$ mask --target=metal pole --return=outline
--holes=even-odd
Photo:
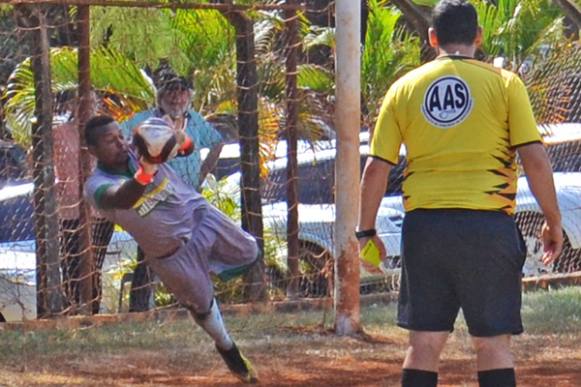
[[[360,159],[359,146],[360,116],[360,29],[361,5],[360,1],[346,0],[337,0],[336,7],[336,95],[335,122],[337,132],[337,155],[335,167],[336,195],[335,250],[335,266],[335,329],[337,334],[342,335],[352,334],[360,330],[359,271],[358,244],[354,235],[358,209]]]

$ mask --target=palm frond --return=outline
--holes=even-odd
[[[234,29],[228,21],[220,12],[212,10],[178,10],[171,21],[171,25],[178,39],[176,48],[180,50],[189,62],[189,69],[183,73],[188,74],[191,70],[208,69],[223,62],[227,56],[233,56],[235,45],[235,33]]]
[[[308,34],[304,37],[303,42],[303,46],[306,51],[314,47],[321,45],[329,47],[335,50],[335,29],[331,27],[327,27],[311,26]]]
[[[334,74],[325,68],[324,67],[312,64],[305,64],[298,66],[298,87],[309,89],[320,93],[331,94],[334,92]]]
[[[267,15],[263,18],[255,22],[254,33],[255,38],[254,40],[256,55],[258,56],[270,53],[277,49],[276,45],[277,45],[280,34],[284,29],[284,21],[279,15]]]
[[[276,146],[278,142],[279,131],[281,123],[280,118],[283,113],[279,105],[273,103],[264,98],[259,98],[259,163],[260,175],[264,178],[268,176],[267,162],[275,158]]]
[[[104,95],[109,94],[115,94],[128,101],[127,104],[137,109],[141,110],[153,104],[155,92],[151,80],[130,60],[116,51],[101,48],[91,52],[91,64],[92,84],[94,89]],[[29,144],[31,127],[34,121],[35,97],[34,80],[30,57],[17,66],[8,79],[7,87],[3,98],[6,102],[5,107],[5,114],[8,127],[17,141],[25,145]],[[63,47],[50,50],[51,62],[52,82],[51,87],[54,94],[65,91],[75,91],[78,86],[78,61],[76,49]]]
[[[121,52],[141,66],[148,66],[154,68],[158,65],[159,58],[168,58],[171,64],[177,68],[182,67],[186,60],[183,56],[177,44],[180,37],[172,28],[173,14],[168,10],[123,8],[109,7],[93,7],[91,14],[91,38],[94,46],[103,46]]]
[[[406,32],[398,23],[402,13],[395,8],[382,6],[383,2],[375,0],[369,0],[369,12],[367,28],[366,44],[363,51],[361,68],[362,74],[362,90],[366,112],[372,121],[375,117],[380,101],[391,84],[404,73],[420,64],[420,51],[421,47],[419,39]]]
[[[283,61],[273,53],[270,53],[261,57],[257,68],[260,83],[259,86],[259,94],[273,101],[280,103],[284,102],[285,84],[285,76],[286,72]]]
[[[499,0],[495,3],[484,0],[476,0],[475,4],[479,17],[480,24],[483,29],[483,43],[482,48],[485,54],[491,57],[501,55],[505,57],[511,62],[513,69],[518,68],[523,61],[530,55],[534,54],[533,49],[544,43],[549,44],[555,43],[557,34],[557,25],[562,24],[562,16],[558,8],[546,0]]]

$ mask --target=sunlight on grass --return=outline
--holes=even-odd
[[[553,291],[540,291],[526,294],[523,300],[522,314],[526,330],[532,333],[566,333],[577,334],[581,332],[581,287],[571,287]]]
[[[73,330],[22,332],[0,332],[0,365],[15,365],[24,359],[33,359],[37,361],[54,356],[69,359],[88,354],[122,355],[128,351],[155,351],[189,347],[211,349],[211,344],[206,335],[189,320],[178,319],[174,321],[134,323],[125,323],[116,325]],[[253,346],[285,344],[291,346],[293,341],[306,339],[321,345],[333,338],[331,334],[333,323],[332,310],[324,311],[236,316],[226,316],[227,324],[237,341]],[[541,335],[545,334],[573,336],[574,341],[581,333],[581,287],[549,291],[542,291],[524,294],[523,315],[528,335]],[[390,339],[398,345],[405,341],[405,332],[395,326],[396,304],[384,305],[373,305],[362,308],[361,319],[367,333]],[[455,335],[461,339],[467,335],[463,321],[459,317]]]

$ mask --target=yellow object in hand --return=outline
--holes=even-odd
[[[375,267],[379,268],[381,264],[381,260],[380,251],[373,239],[369,239],[361,250],[360,255],[361,259],[374,266]]]

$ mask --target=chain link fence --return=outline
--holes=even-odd
[[[581,192],[575,172],[581,172],[581,47],[578,42],[567,42],[541,56],[529,64],[529,69],[522,75],[527,85],[534,111],[544,138],[547,151],[553,167],[559,202],[563,218],[564,234],[565,239],[563,253],[551,267],[546,267],[539,262],[542,252],[542,244],[539,240],[543,218],[537,209],[530,211],[524,210],[516,215],[516,220],[520,227],[528,247],[529,255],[525,268],[530,274],[557,273],[569,273],[581,270],[581,248],[579,234],[581,223]]]
[[[7,9],[0,22],[0,83],[3,87],[0,158],[0,312],[27,319],[36,318],[38,253],[35,207],[47,206],[47,198],[56,200],[45,217],[54,229],[58,257],[59,289],[63,302],[61,314],[78,314],[83,307],[78,288],[83,279],[79,265],[82,254],[81,193],[81,147],[76,110],[76,51],[69,48],[78,45],[78,28],[73,7],[56,6],[46,15],[53,59],[54,122],[50,134],[34,142],[31,130],[33,122],[33,81],[29,58],[33,55],[27,27],[19,26],[17,16]],[[262,213],[264,225],[264,253],[268,300],[286,300],[290,280],[298,281],[298,297],[324,297],[333,295],[333,238],[336,142],[333,129],[333,70],[329,45],[303,47],[298,56],[298,158],[299,272],[290,274],[287,256],[288,143],[285,136],[287,100],[284,94],[287,72],[284,59],[289,49],[288,22],[298,20],[302,41],[324,40],[333,28],[333,3],[311,1],[305,13],[288,19],[282,10],[252,10],[256,65],[258,70],[258,108]],[[240,138],[236,109],[236,33],[221,12],[209,10],[190,11],[117,9],[94,7],[95,26],[107,48],[95,48],[91,67],[96,112],[112,115],[121,122],[154,105],[157,70],[168,64],[164,57],[178,54],[170,44],[183,36],[171,34],[171,27],[196,23],[200,26],[188,44],[199,49],[170,63],[174,71],[187,71],[186,62],[195,61],[193,107],[218,129],[227,142],[213,174],[203,187],[204,196],[235,219],[240,220]],[[561,46],[533,64],[524,76],[539,123],[543,124],[548,150],[556,173],[581,172],[581,135],[577,136],[581,119],[581,57],[578,43]],[[144,266],[139,266],[137,244],[125,231],[99,217],[98,213],[90,213],[90,238],[93,257],[91,312],[110,313],[174,306],[176,302]],[[403,210],[400,196],[405,157],[393,170],[384,202],[389,209],[379,223],[392,258],[385,276],[361,275],[361,295],[398,289],[399,242]],[[519,211],[516,218],[529,249],[525,275],[581,271],[581,228],[573,221],[565,227],[566,243],[564,254],[551,268],[538,263],[542,246],[538,237],[542,221],[538,208]],[[116,18],[126,23],[139,19],[152,21],[150,34],[158,34],[164,39],[140,44],[126,31],[116,36],[105,24]],[[226,283],[217,280],[216,295],[223,304],[245,301],[247,283],[240,279]],[[35,190],[35,171],[49,171],[54,177],[51,195]],[[581,204],[581,194],[564,181],[561,188],[570,199],[572,215]],[[361,168],[364,164],[369,142],[365,129],[361,134]],[[44,152],[44,157],[34,156],[34,149]],[[129,51],[134,60],[119,54]],[[309,25],[304,16],[320,25]]]

